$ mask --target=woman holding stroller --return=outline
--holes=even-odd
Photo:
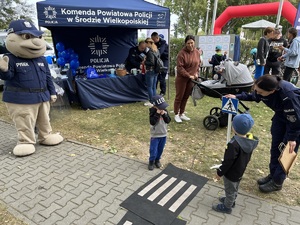
[[[243,93],[235,95],[228,94],[224,97],[231,98],[236,98],[241,100],[250,101],[263,102],[274,111],[274,115],[272,119],[271,130],[272,139],[270,153],[271,154],[269,166],[269,175],[257,180],[260,191],[267,193],[281,190],[285,179],[286,179],[286,175],[279,162],[278,159],[281,153],[279,147],[281,143],[285,144],[289,143],[289,152],[298,151],[300,140],[300,89],[289,82],[281,79],[280,77],[267,74],[262,76],[255,81],[253,93]]]
[[[185,39],[185,45],[183,49],[178,53],[177,60],[177,75],[175,81],[176,97],[175,95],[174,105],[175,121],[180,124],[183,120],[187,121],[191,119],[184,114],[186,105],[188,99],[191,94],[194,83],[191,81],[197,79],[198,77],[200,65],[200,53],[195,47],[195,38],[191,35],[187,35]]]

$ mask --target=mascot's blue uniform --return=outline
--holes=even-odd
[[[9,70],[1,75],[2,79],[6,80],[5,85],[5,90],[3,94],[3,101],[5,102],[21,104],[33,104],[50,101],[50,95],[56,95],[55,89],[47,63],[45,57],[41,57],[34,59],[27,59],[19,58],[11,54],[6,54],[9,58]]]
[[[271,150],[271,158],[269,167],[270,169],[270,174],[272,178],[276,184],[282,185],[286,177],[286,175],[281,166],[278,159],[281,153],[278,148],[281,142],[285,143],[285,144],[289,141],[296,141],[297,144],[294,151],[297,152],[299,147],[300,139],[300,89],[295,86],[289,82],[282,80],[279,83],[279,88],[272,94],[266,97],[259,95],[255,92],[250,94],[244,93],[235,95],[239,99],[249,101],[263,102],[275,112],[275,113],[272,119],[271,132],[272,137]]]
[[[45,145],[57,145],[63,141],[63,137],[59,133],[53,134],[49,116],[50,108],[50,102],[55,102],[57,98],[55,89],[46,58],[43,56],[46,50],[46,43],[42,36],[43,32],[38,30],[31,22],[24,20],[15,20],[10,23],[6,40],[6,47],[10,53],[0,57],[0,78],[5,80],[3,95],[3,99],[9,114],[15,125],[18,135],[18,142],[13,150],[13,154],[17,156],[24,156],[29,155],[35,152],[36,136],[34,127],[38,127],[38,143]]]

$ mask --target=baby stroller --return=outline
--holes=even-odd
[[[204,127],[208,130],[215,130],[219,127],[226,127],[228,124],[228,113],[223,112],[221,108],[217,107],[213,107],[210,111],[210,114],[203,119],[203,123]],[[201,88],[206,90],[206,93],[210,93],[210,96],[213,97],[217,97],[221,99],[222,99],[223,95],[215,89],[213,89],[209,87],[202,84],[202,82],[192,81]],[[239,108],[238,111],[240,113],[247,113],[249,112],[249,108],[240,101],[239,100],[239,104],[242,105],[245,111],[241,111]]]
[[[223,95],[228,94],[237,94],[243,92],[247,92],[251,91],[251,89],[254,83],[253,79],[246,65],[236,62],[235,62],[230,59],[226,59],[228,60],[222,61],[219,65],[215,67],[216,72],[221,74],[221,80],[206,80],[198,83],[199,87],[200,87],[202,92],[207,95],[211,97],[219,98],[220,96],[219,94]]]
[[[213,107],[210,111],[210,115],[206,116],[203,120],[203,124],[206,129],[209,130],[215,130],[219,127],[226,127],[228,124],[228,113],[226,113],[222,112],[222,109],[218,107]],[[246,111],[242,112],[239,108],[238,111],[239,113],[248,113],[249,109],[248,107],[244,105],[240,100],[239,103],[239,104],[243,106],[245,110]]]

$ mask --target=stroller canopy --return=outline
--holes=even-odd
[[[221,63],[221,67],[226,70],[222,72],[223,79],[224,78],[225,79],[228,86],[234,85],[247,84],[253,83],[253,79],[246,65],[230,60],[225,60],[225,61]]]

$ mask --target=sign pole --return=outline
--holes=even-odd
[[[228,119],[227,134],[227,142],[225,143],[228,143],[230,141],[231,137],[231,133],[232,119],[232,115],[230,112],[228,115]]]

